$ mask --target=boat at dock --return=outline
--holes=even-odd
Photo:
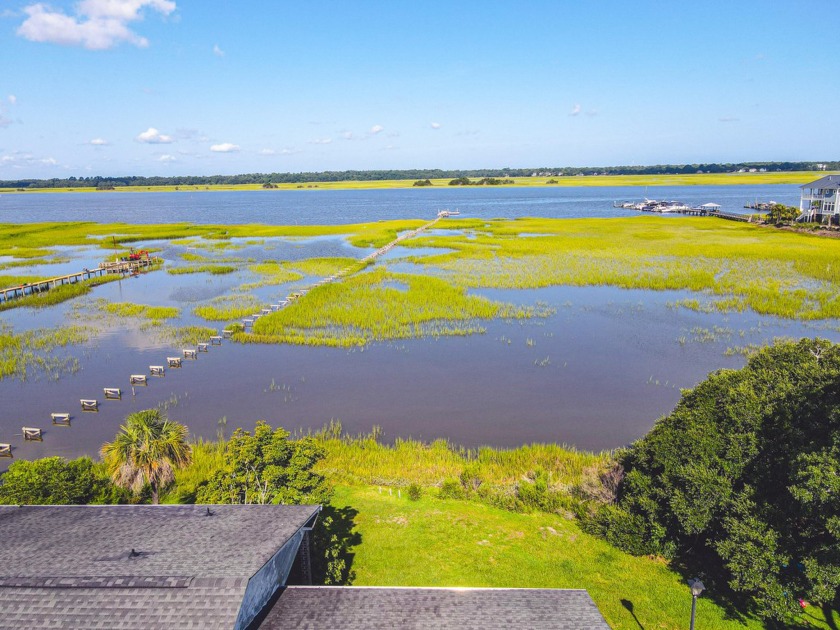
[[[617,201],[613,203],[613,207],[627,209],[631,209],[643,212],[648,212],[668,214],[675,214],[698,215],[703,216],[717,212],[720,208],[720,204],[708,203],[697,206],[690,206],[684,203],[677,201],[654,200],[645,198],[642,202],[621,202]]]

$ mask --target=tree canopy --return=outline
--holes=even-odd
[[[821,340],[804,339],[764,349],[751,358],[743,370],[719,370],[694,389],[685,392],[672,414],[658,421],[650,433],[627,450],[622,459],[626,474],[615,505],[605,505],[587,519],[586,526],[624,549],[637,554],[655,554],[677,559],[691,571],[705,571],[704,581],[720,592],[728,587],[763,616],[783,621],[800,611],[800,601],[837,607],[840,579],[840,346]]]
[[[303,183],[357,181],[489,178],[527,177],[535,175],[552,177],[586,175],[643,175],[709,173],[726,173],[744,170],[760,169],[783,172],[816,170],[818,162],[746,162],[742,163],[700,163],[669,165],[591,166],[579,167],[569,166],[452,170],[435,169],[383,170],[360,170],[284,173],[252,173],[228,175],[188,176],[154,176],[148,177],[132,175],[114,176],[94,176],[41,179],[0,180],[0,188],[36,189],[48,188],[92,187],[102,190],[111,190],[126,186],[180,186]],[[840,161],[823,161],[822,165],[829,171],[840,170]],[[509,182],[496,180],[497,184]]]
[[[0,504],[23,505],[45,505],[107,503],[117,502],[121,498],[119,492],[114,489],[102,467],[86,457],[68,461],[60,457],[48,457],[32,461],[15,461],[0,478]]]
[[[258,421],[253,434],[240,428],[235,431],[226,445],[223,468],[215,473],[206,485],[198,489],[196,503],[221,503],[328,504],[331,492],[323,476],[314,472],[312,468],[326,453],[312,438],[304,437],[293,441],[289,439],[289,432],[281,428],[273,429],[266,422]]]

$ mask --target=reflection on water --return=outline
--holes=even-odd
[[[113,322],[109,335],[83,347],[80,370],[55,382],[3,380],[0,385],[3,412],[0,421],[0,441],[13,442],[18,457],[94,453],[103,441],[111,439],[128,412],[165,404],[171,417],[187,424],[195,435],[211,438],[217,434],[219,419],[226,416],[229,429],[263,420],[291,429],[314,430],[336,417],[349,432],[366,432],[375,424],[382,425],[387,440],[401,435],[429,439],[443,437],[468,446],[483,444],[513,446],[533,441],[563,442],[594,450],[625,445],[648,431],[656,417],[671,411],[683,388],[694,386],[715,368],[742,366],[742,355],[724,356],[726,348],[767,342],[776,337],[823,336],[840,342],[837,321],[819,328],[751,313],[705,314],[667,306],[688,294],[681,292],[653,292],[595,287],[563,287],[537,290],[488,290],[479,292],[491,298],[525,304],[548,303],[557,313],[543,320],[488,322],[486,334],[463,338],[426,339],[377,344],[354,350],[302,347],[225,344],[134,391],[128,385],[129,374],[148,373],[148,366],[160,364],[181,350],[126,322]],[[168,286],[171,278],[159,273],[99,288],[120,293],[125,301],[168,303],[172,296],[159,288],[157,276]],[[44,443],[22,443],[20,426],[40,426],[46,430]],[[49,413],[69,410],[74,416],[72,427],[52,427]],[[100,398],[99,414],[81,413],[79,398]],[[125,393],[122,401],[102,401],[103,387],[121,387]],[[192,280],[215,283],[215,277]]]

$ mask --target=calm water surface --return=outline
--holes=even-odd
[[[555,188],[455,187],[385,190],[275,190],[240,192],[208,191],[160,193],[25,193],[0,195],[0,222],[83,221],[146,223],[190,222],[208,224],[261,223],[279,225],[309,224],[316,225],[359,223],[381,220],[412,219],[432,216],[440,209],[459,210],[464,217],[494,218],[531,216],[553,218],[632,216],[636,211],[612,208],[613,201],[640,200],[644,197],[681,201],[691,205],[715,202],[728,211],[741,211],[746,202],[772,200],[799,206],[799,188],[793,185],[755,186],[621,187],[562,187]]]
[[[742,355],[725,355],[726,348],[771,342],[776,337],[822,336],[840,342],[840,322],[799,323],[749,313],[705,314],[672,307],[677,299],[696,296],[681,292],[652,292],[599,287],[480,291],[490,298],[521,304],[545,303],[557,310],[548,318],[514,322],[490,321],[482,335],[373,344],[361,350],[225,344],[132,392],[127,378],[180,353],[180,349],[134,322],[94,315],[93,298],[181,307],[183,315],[176,325],[205,324],[190,314],[192,307],[254,278],[246,270],[229,276],[149,274],[98,287],[84,309],[69,303],[43,310],[17,309],[0,314],[0,321],[20,331],[69,323],[89,323],[102,331],[89,343],[53,353],[78,358],[78,370],[53,381],[44,376],[0,381],[0,442],[12,442],[16,457],[94,454],[103,441],[112,439],[126,413],[163,404],[172,418],[187,424],[195,435],[208,437],[262,420],[294,430],[316,429],[336,418],[352,433],[383,427],[386,440],[405,435],[428,440],[443,437],[464,445],[514,446],[533,441],[562,442],[589,449],[615,448],[643,436],[658,417],[671,411],[683,388],[692,387],[714,369],[743,366]],[[428,216],[441,207],[459,207],[466,216],[618,216],[627,212],[611,208],[612,199],[640,198],[639,189],[429,190],[425,191],[312,191],[300,192],[53,195],[4,195],[0,202],[2,216],[14,205],[16,220],[88,220],[150,222],[171,221],[293,223],[292,214],[317,224]],[[295,240],[271,239],[232,253],[238,257],[296,259],[317,256],[364,256],[339,237]],[[649,196],[674,198],[693,203],[729,200],[733,209],[751,197],[791,203],[796,187],[755,187],[658,189]],[[61,252],[69,271],[98,263],[100,253],[71,247]],[[43,427],[44,443],[23,443],[20,426]],[[66,410],[74,415],[72,427],[52,427],[49,413]],[[99,398],[99,413],[81,413],[79,398]],[[288,291],[288,286],[257,289],[260,298],[270,300]],[[103,401],[103,387],[122,387],[122,401]],[[160,242],[166,259],[175,261],[184,248]],[[397,247],[384,263],[404,271]],[[684,217],[662,217],[666,220],[692,220]],[[226,210],[226,198],[236,207]]]

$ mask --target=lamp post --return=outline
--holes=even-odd
[[[692,596],[692,603],[690,625],[690,630],[695,630],[695,616],[697,599],[701,593],[705,590],[705,586],[699,578],[689,579],[688,582]]]

